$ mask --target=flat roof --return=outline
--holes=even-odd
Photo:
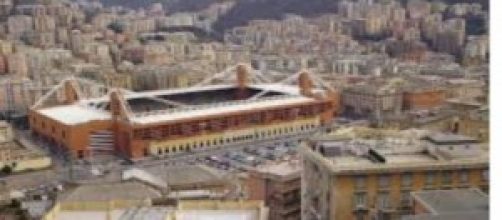
[[[131,181],[131,182],[110,183],[88,184],[79,186],[72,191],[62,197],[63,202],[82,201],[98,201],[121,200],[141,200],[148,199],[157,198],[161,197],[161,193],[158,191],[146,185],[136,182]]]
[[[174,211],[174,207],[163,207],[159,206],[157,207],[153,206],[155,207],[136,207],[127,209],[120,217],[119,219],[136,220],[142,220],[146,219],[151,220],[166,220],[166,216],[167,216]]]
[[[481,212],[455,213],[442,214],[438,215],[428,214],[415,215],[403,216],[401,220],[471,220],[475,219],[476,220],[489,220],[489,213],[490,212],[486,211],[485,212]]]
[[[324,164],[326,168],[337,173],[351,173],[375,171],[381,171],[395,169],[435,169],[440,167],[457,166],[470,166],[481,167],[488,166],[489,154],[482,144],[471,144],[467,147],[463,145],[457,145],[454,147],[432,146],[420,137],[406,136],[403,134],[401,138],[397,137],[393,134],[380,134],[384,136],[379,138],[375,137],[366,140],[364,137],[350,137],[350,135],[342,139],[335,136],[326,135],[322,135],[312,138],[310,142],[304,142],[304,145],[299,148],[302,154]]]
[[[464,189],[442,190],[435,190],[412,192],[411,194],[413,198],[424,206],[432,214],[438,214],[476,212],[483,212],[489,210],[489,197],[484,193],[478,189],[473,188],[471,189]]]
[[[224,174],[219,171],[205,165],[179,165],[181,166],[162,167],[154,168],[156,167],[148,168],[144,168],[149,172],[154,175],[165,180],[168,186],[172,188],[177,188],[185,186],[191,186],[195,184],[212,184],[219,183],[224,184],[227,180]]]
[[[210,184],[216,182],[221,182],[223,183],[225,179],[223,175],[222,175],[212,168],[206,166],[200,165],[195,165],[193,166],[183,166],[169,167],[165,169],[166,174],[166,181],[170,187],[181,186],[188,184],[198,184],[205,183]]]
[[[106,220],[110,219],[114,220],[118,219],[122,216],[125,211],[126,210],[120,209],[116,210],[112,210],[110,211],[110,215],[105,211],[70,211],[66,210],[62,211],[59,212],[54,219],[57,220],[90,220],[88,219],[96,220]]]
[[[258,210],[246,210],[241,210],[187,210],[177,211],[175,219],[184,220],[207,220],[211,219],[226,220],[256,220],[260,219],[259,212]]]
[[[432,134],[426,136],[427,139],[436,144],[459,144],[466,143],[466,144],[470,143],[474,143],[478,142],[477,139],[470,137],[462,135],[449,133],[436,133]]]
[[[160,220],[171,219],[170,216],[173,215],[175,220],[207,220],[211,219],[226,220],[260,220],[260,211],[257,209],[244,209],[232,210],[228,209],[212,210],[199,209],[193,210],[176,210],[175,208],[159,207],[135,207],[137,208],[121,209],[114,209],[109,211],[103,210],[80,210],[73,211],[67,210],[63,210],[57,213],[54,220],[109,220],[107,219],[116,220],[122,219],[137,220],[142,220],[146,219],[151,220]]]
[[[279,176],[283,177],[300,175],[300,173],[302,169],[301,163],[297,160],[288,160],[286,161],[282,161],[278,162],[268,163],[261,165],[256,168],[256,171],[263,173]]]
[[[82,104],[76,103],[76,104],[60,106],[46,108],[38,110],[40,114],[66,125],[73,125],[90,122],[91,121],[107,120],[111,120],[111,115],[109,111],[95,109]]]

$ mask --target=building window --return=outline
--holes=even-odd
[[[489,170],[484,170],[482,171],[482,175],[481,177],[482,181],[487,182],[489,181]]]
[[[356,176],[355,179],[355,186],[356,190],[365,190],[366,188],[366,176]]]
[[[367,207],[367,195],[366,193],[358,192],[359,193],[355,193],[353,197],[354,207],[355,210],[366,209]]]
[[[451,171],[444,171],[442,174],[442,184],[444,185],[448,185],[448,186],[452,184],[452,176]]]
[[[380,192],[382,193],[378,193],[377,198],[377,204],[376,204],[378,209],[386,209],[390,208],[389,193],[385,192]]]
[[[162,149],[159,148],[158,151],[158,155],[162,155],[163,154]]]
[[[463,185],[468,184],[469,180],[469,171],[467,170],[463,170],[459,171],[459,183]]]
[[[388,175],[383,175],[379,176],[378,180],[378,184],[380,189],[385,189],[389,188],[390,184],[390,176]]]
[[[366,212],[364,211],[362,212],[357,212],[354,214],[356,218],[354,219],[359,220],[365,220],[366,218]]]
[[[62,137],[65,138],[66,138],[66,132],[64,131],[62,131]]]
[[[428,172],[426,173],[425,186],[428,187],[433,187],[435,185],[436,175],[435,173],[431,171],[432,172]]]
[[[82,159],[84,156],[84,151],[83,150],[79,150],[78,149],[77,154],[78,159]]]
[[[401,191],[400,200],[402,208],[403,207],[411,207],[411,198],[410,191]]]
[[[412,187],[413,179],[413,175],[410,173],[405,173],[401,175],[401,187],[407,188]]]

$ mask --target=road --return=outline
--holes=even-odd
[[[120,179],[122,171],[132,168],[151,168],[178,165],[194,164],[208,156],[219,155],[229,152],[241,151],[248,147],[255,148],[260,148],[270,146],[276,146],[288,142],[292,143],[308,137],[317,132],[319,132],[324,128],[320,128],[312,131],[271,139],[257,140],[236,144],[223,145],[217,148],[213,148],[205,150],[199,150],[161,158],[151,157],[129,163],[125,160],[114,156],[109,155],[106,159],[99,158],[99,156],[85,160],[78,160],[70,161],[66,159],[61,152],[55,152],[47,143],[32,138],[31,134],[27,131],[16,133],[22,138],[33,143],[32,145],[38,146],[52,157],[53,163],[53,171],[56,177],[52,180],[59,181],[85,182],[90,181],[112,181]],[[107,175],[96,175],[104,171]],[[18,176],[22,179],[25,177]]]

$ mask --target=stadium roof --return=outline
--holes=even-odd
[[[142,124],[177,121],[218,114],[229,114],[248,110],[267,109],[281,106],[294,105],[307,102],[315,101],[315,99],[301,95],[297,86],[284,85],[280,84],[260,84],[247,86],[251,97],[247,99],[236,100],[231,94],[227,94],[229,89],[236,89],[236,85],[213,85],[180,89],[160,90],[126,94],[125,93],[124,98],[131,107],[132,113],[130,119],[133,123]],[[66,125],[72,125],[95,121],[111,120],[111,115],[109,111],[109,96],[104,96],[99,98],[81,100],[73,104],[44,108],[37,111],[41,114]],[[255,95],[269,93],[269,95],[265,95],[258,98],[253,98]],[[207,99],[193,103],[195,98],[202,99]],[[144,101],[135,103],[133,100],[141,99]],[[174,97],[177,100],[169,100]],[[145,105],[142,107],[137,105]]]

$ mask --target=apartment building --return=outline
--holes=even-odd
[[[302,144],[299,149],[303,157],[302,190],[302,218],[307,220],[314,219],[348,220],[355,219],[394,219],[402,215],[411,213],[412,207],[410,193],[414,191],[425,190],[448,189],[477,187],[489,191],[488,163],[489,165],[488,153],[484,145],[478,143],[473,139],[463,136],[447,134],[437,134],[414,138],[402,138],[398,136],[390,137],[382,134],[371,139],[353,138],[338,139],[332,136],[318,136]]]
[[[402,111],[403,95],[399,88],[392,82],[376,85],[377,83],[373,82],[371,83],[367,83],[356,85],[352,87],[344,89],[342,93],[342,101],[344,114],[349,116],[366,117],[379,120],[388,115],[399,115]]]
[[[51,165],[51,159],[47,156],[42,153],[32,149],[33,148],[26,147],[30,144],[21,139],[16,138],[10,125],[4,121],[0,121],[0,169],[6,169],[11,170],[8,172],[17,172],[41,169],[45,168]]]
[[[301,165],[299,160],[289,160],[270,164],[265,164],[250,172],[247,181],[247,185],[248,199],[255,200],[263,200],[266,206],[270,208],[269,219],[280,220],[300,220],[301,202],[300,194],[301,188]]]

